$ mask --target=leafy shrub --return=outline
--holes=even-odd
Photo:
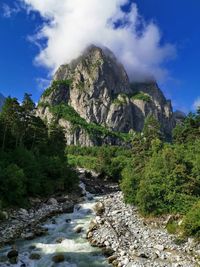
[[[194,204],[194,205],[187,213],[184,219],[183,226],[184,231],[185,235],[190,236],[194,236],[198,238],[200,238],[200,201]]]

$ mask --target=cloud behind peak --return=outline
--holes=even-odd
[[[153,22],[147,23],[139,14],[136,4],[133,3],[128,13],[122,11],[121,6],[127,4],[128,0],[114,0],[110,1],[106,0],[64,0],[60,1],[56,0],[21,0],[29,11],[38,11],[42,17],[46,20],[41,28],[34,37],[36,43],[42,40],[47,40],[46,46],[42,48],[36,59],[36,62],[49,68],[54,71],[62,64],[68,63],[73,59],[79,56],[85,48],[91,44],[107,47],[114,52],[120,62],[124,64],[130,78],[135,81],[142,81],[151,77],[161,80],[167,76],[167,70],[163,67],[163,63],[167,60],[172,58],[175,54],[175,47],[170,44],[161,45],[161,34],[159,28]]]

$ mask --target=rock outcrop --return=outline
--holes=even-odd
[[[117,60],[111,51],[107,49],[102,49],[92,45],[78,58],[69,64],[60,66],[54,77],[51,87],[46,90],[40,100],[37,113],[40,117],[50,123],[54,117],[57,119],[59,124],[64,128],[68,144],[92,146],[93,145],[109,144],[116,145],[124,142],[125,135],[121,133],[129,134],[132,131],[141,131],[143,127],[145,118],[149,114],[154,115],[159,121],[164,134],[169,137],[175,124],[173,113],[170,101],[165,98],[155,81],[131,84],[124,68]]]

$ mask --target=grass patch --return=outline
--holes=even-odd
[[[151,101],[151,97],[149,95],[142,92],[138,92],[133,95],[131,97],[132,100],[141,100],[145,102],[150,102]]]
[[[113,104],[117,106],[123,105],[127,103],[127,101],[128,95],[124,94],[120,94],[117,96],[118,97],[114,99]]]

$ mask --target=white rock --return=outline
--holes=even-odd
[[[163,245],[159,245],[159,244],[155,246],[154,247],[154,248],[160,251],[164,251],[165,247]]]
[[[56,199],[54,198],[50,198],[47,202],[48,205],[57,205],[58,203]]]

